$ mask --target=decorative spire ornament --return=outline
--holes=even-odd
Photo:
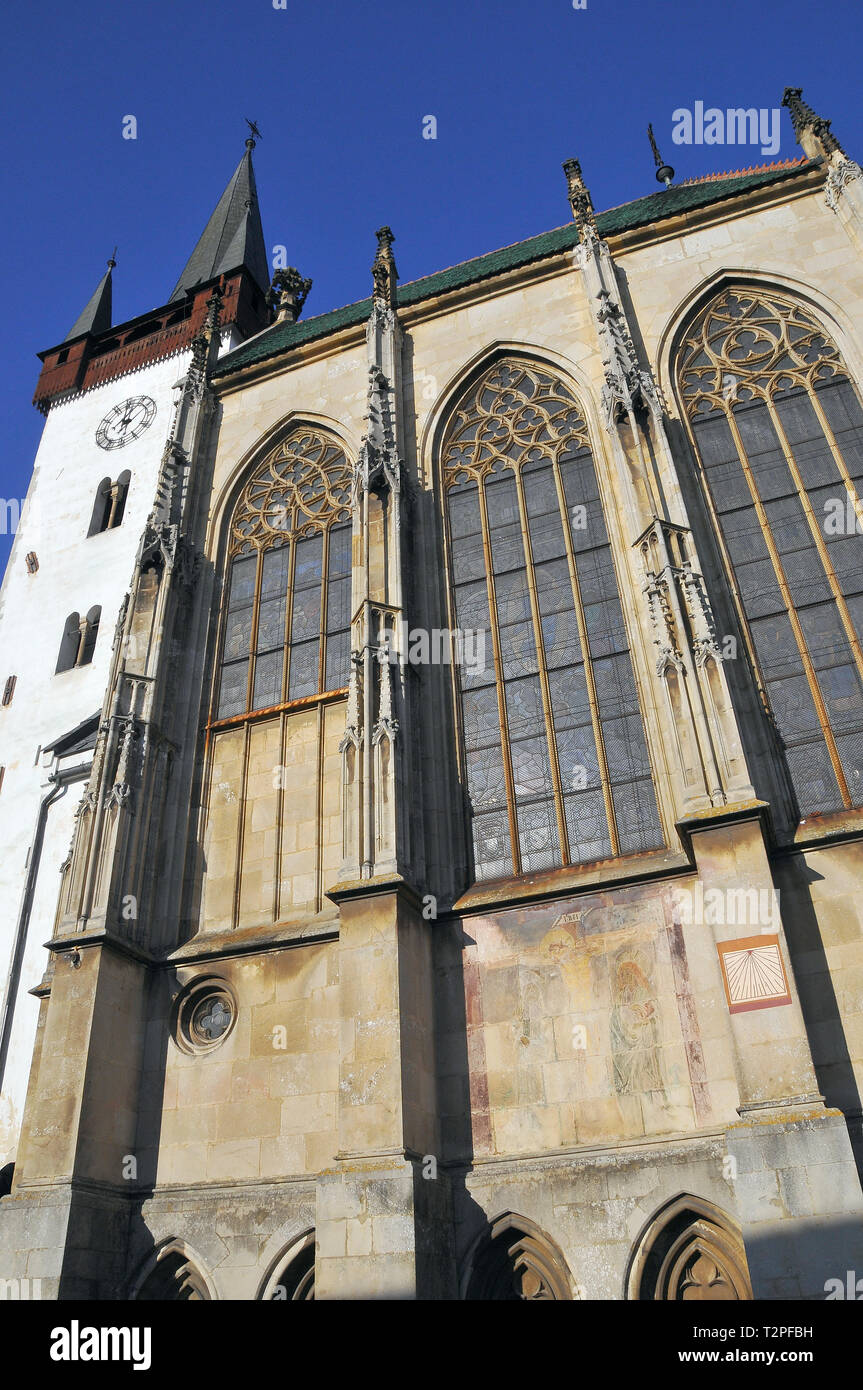
[[[294,323],[299,317],[313,282],[311,278],[303,278],[295,267],[289,267],[275,272],[267,298],[268,305],[276,310],[276,322],[288,321]]]
[[[386,307],[394,307],[396,298],[396,284],[398,275],[392,251],[392,244],[395,238],[390,226],[383,226],[376,231],[378,245],[372,271],[374,285],[373,292],[373,301]]]
[[[664,163],[658,148],[654,134],[652,124],[648,124],[648,136],[656,167],[656,177],[657,181],[665,184],[666,188],[670,189],[675,171],[671,166]]]
[[[583,242],[592,236],[598,238],[598,232],[592,198],[584,181],[579,161],[575,159],[568,159],[562,166],[567,178],[568,188],[568,195],[573,217],[577,227],[580,241]]]
[[[802,88],[785,87],[782,103],[789,111],[797,143],[803,147],[806,154],[811,158],[820,155],[829,156],[835,152],[846,154],[837,138],[831,132],[831,121],[818,116],[814,111],[802,98]]]

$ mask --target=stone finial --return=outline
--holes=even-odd
[[[783,96],[782,105],[788,108],[797,142],[810,158],[820,155],[828,156],[835,152],[845,153],[837,138],[831,132],[831,121],[818,116],[810,106],[802,99],[802,88],[794,88],[786,87]]]
[[[386,225],[377,230],[376,235],[378,246],[372,269],[374,286],[373,291],[374,302],[390,307],[394,307],[396,296],[396,283],[398,275],[392,251],[392,244],[395,239],[391,229]]]
[[[216,284],[213,289],[208,299],[204,328],[205,333],[209,337],[217,331],[220,323],[223,295],[222,289]]]
[[[567,178],[568,188],[568,195],[573,217],[577,227],[580,241],[584,241],[586,234],[598,236],[598,232],[591,195],[584,181],[579,161],[575,159],[568,159],[562,166]]]
[[[302,277],[295,267],[276,270],[267,298],[267,303],[277,311],[276,323],[287,321],[294,323],[299,317],[313,283],[311,279]]]

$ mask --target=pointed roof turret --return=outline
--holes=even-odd
[[[107,270],[101,279],[96,289],[66,337],[64,341],[69,342],[88,333],[96,335],[109,329],[112,325],[112,271],[116,264],[113,255],[107,262]]]
[[[184,297],[188,290],[221,274],[244,267],[248,270],[262,291],[266,293],[270,279],[251,154],[256,142],[251,136],[246,141],[246,150],[211,216],[170,297],[171,302]]]

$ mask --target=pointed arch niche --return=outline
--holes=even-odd
[[[572,1301],[573,1286],[563,1253],[533,1221],[508,1211],[496,1219],[474,1244],[466,1259],[462,1279],[462,1296],[467,1301]]]
[[[569,384],[556,368],[508,353],[481,367],[450,409],[440,442],[452,627],[462,634],[456,677],[463,764],[472,828],[474,873],[477,880],[534,872],[656,848],[664,844],[618,583],[584,416]]]
[[[719,1208],[698,1198],[685,1194],[673,1200],[658,1212],[643,1231],[630,1264],[626,1296],[629,1300],[685,1301],[723,1301],[752,1300],[752,1293],[745,1250],[739,1229]]]
[[[691,314],[678,336],[672,362],[675,387],[697,456],[703,488],[724,557],[766,715],[776,729],[795,803],[789,810],[794,820],[863,806],[863,409],[860,397],[834,339],[806,303],[788,291],[735,282],[721,288]]]
[[[311,1229],[295,1240],[278,1256],[258,1295],[259,1299],[269,1301],[313,1301],[315,1297],[315,1231]]]
[[[351,587],[351,523],[349,505],[352,468],[341,442],[319,427],[298,423],[252,468],[227,518],[226,568],[211,713],[209,722],[202,925],[207,928],[255,925],[322,910],[324,890],[335,877],[341,860],[339,742],[344,730],[348,678]]]
[[[170,1239],[165,1242],[145,1260],[134,1282],[130,1296],[133,1301],[211,1301],[216,1295],[198,1259],[184,1241]]]

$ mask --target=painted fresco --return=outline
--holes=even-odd
[[[550,905],[528,906],[463,921],[474,1137],[477,1152],[529,1152],[538,1148],[597,1143],[691,1130],[709,1118],[709,1098],[684,940],[671,887],[654,885],[621,893],[606,892]]]

